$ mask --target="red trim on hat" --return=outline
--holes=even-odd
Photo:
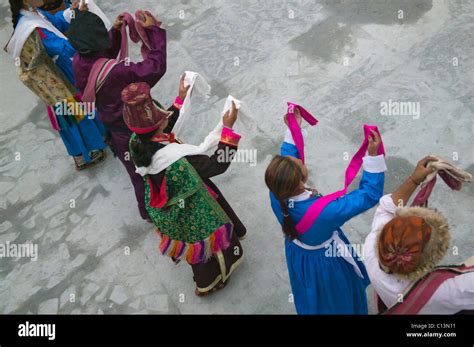
[[[146,134],[155,131],[159,128],[162,123],[163,122],[161,122],[156,125],[151,127],[143,128],[139,128],[133,127],[127,124],[128,128],[133,132],[137,134]]]

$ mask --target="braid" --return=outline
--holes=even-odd
[[[272,160],[265,173],[265,183],[279,203],[283,216],[282,228],[285,235],[292,240],[296,239],[298,236],[294,223],[289,213],[289,210],[285,200],[295,195],[303,179],[303,174],[301,169],[298,164],[288,158],[277,155]]]
[[[23,7],[23,1],[21,0],[9,0],[11,13],[12,13],[12,20],[13,28],[15,29],[18,23],[20,15],[20,11]]]
[[[298,235],[296,230],[292,219],[290,215],[289,216],[289,211],[286,202],[282,199],[278,199],[283,215],[283,226],[282,224],[284,234],[286,235],[292,240],[296,239]]]

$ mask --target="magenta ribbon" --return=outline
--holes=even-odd
[[[306,121],[312,126],[316,125],[319,121],[314,117],[306,110],[301,106],[294,103],[288,102],[288,125],[291,133],[299,154],[300,158],[303,163],[305,162],[304,145],[304,139],[302,134],[301,129],[296,119],[294,112],[296,108],[300,111],[301,117]]]
[[[345,184],[343,189],[328,195],[318,198],[308,209],[300,221],[296,226],[296,229],[299,234],[302,234],[309,230],[326,206],[330,203],[346,194],[349,187],[359,172],[363,162],[363,159],[367,151],[369,143],[369,136],[372,136],[371,130],[374,130],[381,137],[379,130],[376,126],[364,125],[364,138],[363,143],[352,159],[346,170],[345,177]],[[385,150],[382,142],[381,142],[378,149],[378,155],[385,155]]]

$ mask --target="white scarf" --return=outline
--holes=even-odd
[[[43,15],[39,12],[32,12],[21,8],[20,13],[23,16],[20,20],[7,46],[7,50],[12,56],[15,59],[20,56],[23,47],[30,34],[37,28],[42,28],[50,31],[62,39],[67,40],[67,37],[60,31]],[[88,5],[90,12],[94,13],[102,19],[107,28],[111,27],[110,22],[105,15],[95,3],[93,0],[84,0]],[[69,18],[65,17],[66,20],[70,22],[70,15]]]
[[[7,51],[12,55],[13,59],[15,59],[20,56],[23,47],[26,41],[32,32],[37,28],[42,28],[50,31],[59,37],[67,40],[63,33],[59,31],[56,27],[41,14],[40,13],[28,11],[24,9],[20,9],[20,13],[22,17],[18,23],[13,35],[9,42],[7,47]]]
[[[150,166],[146,167],[137,167],[135,172],[142,176],[157,174],[164,170],[171,165],[180,159],[187,156],[204,154],[211,150],[216,148],[219,143],[223,126],[222,117],[217,125],[207,136],[201,144],[197,146],[188,144],[184,144],[172,143],[157,151],[153,157]],[[185,86],[191,85],[181,110],[180,115],[173,131],[176,135],[175,128],[179,132],[186,121],[190,113],[191,97],[191,92],[194,88],[193,96],[197,92],[204,95],[208,95],[211,89],[209,85],[202,76],[194,72],[186,71]],[[243,105],[240,101],[229,95],[226,101],[222,114],[222,116],[230,109],[233,101],[239,111]]]

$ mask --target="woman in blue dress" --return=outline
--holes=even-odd
[[[379,136],[374,131],[369,139],[368,154],[363,160],[364,170],[359,188],[329,203],[323,210],[312,226],[303,234],[297,233],[295,226],[314,202],[322,196],[315,190],[306,188],[308,169],[301,161],[290,131],[288,130],[281,148],[281,155],[276,156],[267,168],[265,180],[270,192],[271,206],[279,222],[282,226],[285,238],[285,251],[290,281],[297,314],[368,314],[366,288],[370,282],[365,268],[341,229],[347,221],[375,206],[383,195],[385,163],[383,155],[378,156],[377,151],[381,141]],[[296,109],[295,116],[301,126],[301,116]]]
[[[69,8],[63,11],[58,11],[52,14],[40,9],[46,3],[42,0],[10,0],[13,25],[15,30],[8,47],[10,52],[17,58],[19,50],[29,34],[36,29],[48,54],[71,83],[74,85],[75,81],[72,70],[72,57],[76,52],[63,34],[68,28],[73,9]],[[69,118],[55,114],[51,117],[53,126],[59,133],[69,154],[73,156],[77,169],[81,170],[91,166],[103,160],[105,156],[104,150],[107,146],[104,141],[105,129],[96,116],[87,116],[77,123]]]

